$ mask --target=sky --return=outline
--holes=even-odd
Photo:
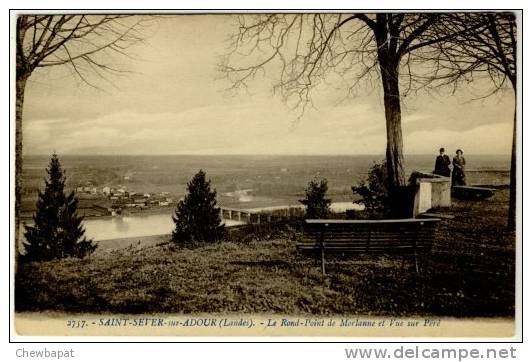
[[[31,76],[26,87],[23,121],[23,149],[25,154],[123,154],[277,154],[332,155],[384,154],[386,142],[384,111],[380,87],[359,90],[352,99],[342,101],[345,97],[344,90],[331,86],[321,86],[313,95],[317,108],[306,111],[302,118],[270,90],[276,72],[271,72],[251,83],[248,92],[227,93],[229,83],[221,78],[217,65],[227,48],[227,38],[235,29],[234,19],[229,16],[176,16],[159,20],[147,30],[145,43],[132,49],[133,59],[121,58],[116,62],[132,72],[125,75],[109,77],[112,84],[103,82],[100,89],[91,88],[72,75],[70,69],[63,67],[38,68]],[[442,146],[450,151],[459,148],[470,154],[511,154],[513,99],[511,92],[504,92],[483,100],[470,101],[482,92],[482,86],[474,83],[454,94],[445,91],[438,95],[419,92],[404,98],[402,118],[404,150],[405,154],[434,154]]]

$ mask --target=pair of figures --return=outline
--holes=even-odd
[[[466,185],[465,167],[466,163],[462,150],[458,149],[455,156],[452,161],[452,186]],[[451,170],[450,168],[451,162],[449,158],[445,153],[445,149],[440,147],[440,155],[436,159],[435,168],[433,173],[436,174],[447,177],[451,177]]]

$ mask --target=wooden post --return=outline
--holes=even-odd
[[[419,272],[418,263],[417,257],[417,253],[416,249],[414,249],[415,265],[416,270],[416,274],[420,273]]]
[[[414,254],[415,262],[416,274],[420,273],[419,272],[418,262],[417,255],[417,239],[419,231],[419,230],[424,223],[422,222],[420,222],[416,228],[416,231],[414,239]]]
[[[322,270],[322,274],[324,277],[326,273],[325,272],[325,261],[324,250],[324,246],[322,242],[321,247],[321,254]]]
[[[369,250],[369,248],[371,240],[371,228],[368,228],[368,233],[366,243],[366,252],[370,251]]]
[[[325,253],[324,238],[326,227],[329,225],[325,224],[323,227],[322,232],[320,238],[321,256],[322,275],[325,276],[326,273],[325,268]]]

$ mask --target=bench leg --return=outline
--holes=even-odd
[[[419,268],[418,263],[417,252],[414,253],[415,263],[416,273],[419,273]]]
[[[327,274],[325,272],[325,261],[324,248],[322,248],[321,251],[321,259],[322,273],[323,275]]]

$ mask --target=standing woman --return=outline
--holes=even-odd
[[[466,185],[465,167],[466,163],[465,159],[463,156],[463,152],[460,148],[456,151],[456,155],[453,159],[452,183],[452,186],[457,186]]]

